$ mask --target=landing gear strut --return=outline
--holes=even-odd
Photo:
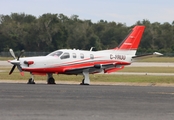
[[[29,79],[27,84],[35,84],[34,79],[34,77],[32,73],[29,74],[31,74],[31,78]]]
[[[83,71],[83,75],[84,79],[83,78],[82,83],[79,84],[81,85],[89,85],[90,84],[89,73],[88,71]]]
[[[53,79],[53,74],[52,73],[48,73],[47,85],[48,84],[56,84],[55,81],[54,77]]]

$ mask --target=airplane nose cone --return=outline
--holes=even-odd
[[[20,61],[14,60],[10,60],[12,61],[8,60],[8,62],[15,65],[19,65],[20,63]]]

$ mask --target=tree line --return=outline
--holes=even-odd
[[[128,27],[126,24],[113,22],[108,22],[105,20],[101,20],[96,23],[91,22],[91,20],[81,20],[78,15],[73,15],[69,17],[65,15],[61,14],[52,14],[50,13],[44,14],[38,17],[31,15],[23,13],[11,13],[11,15],[6,15],[0,14],[0,52],[4,52],[9,50],[9,48],[13,48],[16,51],[22,50],[29,51],[42,52],[40,51],[50,52],[59,49],[69,48],[71,49],[75,48],[79,49],[88,50],[92,47],[95,47],[94,50],[98,50],[109,49],[113,48],[119,44],[127,35],[130,31],[135,25],[145,25],[146,27],[145,31],[138,50],[139,53],[147,53],[157,51],[164,53],[174,53],[174,21],[171,23],[166,22],[162,24],[158,22],[152,23],[148,20],[137,21],[134,25]]]

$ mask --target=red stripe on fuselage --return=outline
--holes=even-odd
[[[93,67],[96,64],[106,65],[107,64],[116,64],[123,65],[127,65],[131,64],[127,62],[122,62],[114,60],[109,60],[107,61],[101,60],[97,61],[87,61],[79,63],[71,62],[63,63],[67,65],[56,65],[44,68],[23,68],[23,71],[35,72],[40,73],[62,73],[62,75],[65,71],[66,70],[76,69],[83,68]]]

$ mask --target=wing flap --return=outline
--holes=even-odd
[[[116,68],[118,67],[114,68],[106,69],[105,68],[104,73],[108,73],[115,72],[124,68],[124,66],[119,66],[121,67]]]

